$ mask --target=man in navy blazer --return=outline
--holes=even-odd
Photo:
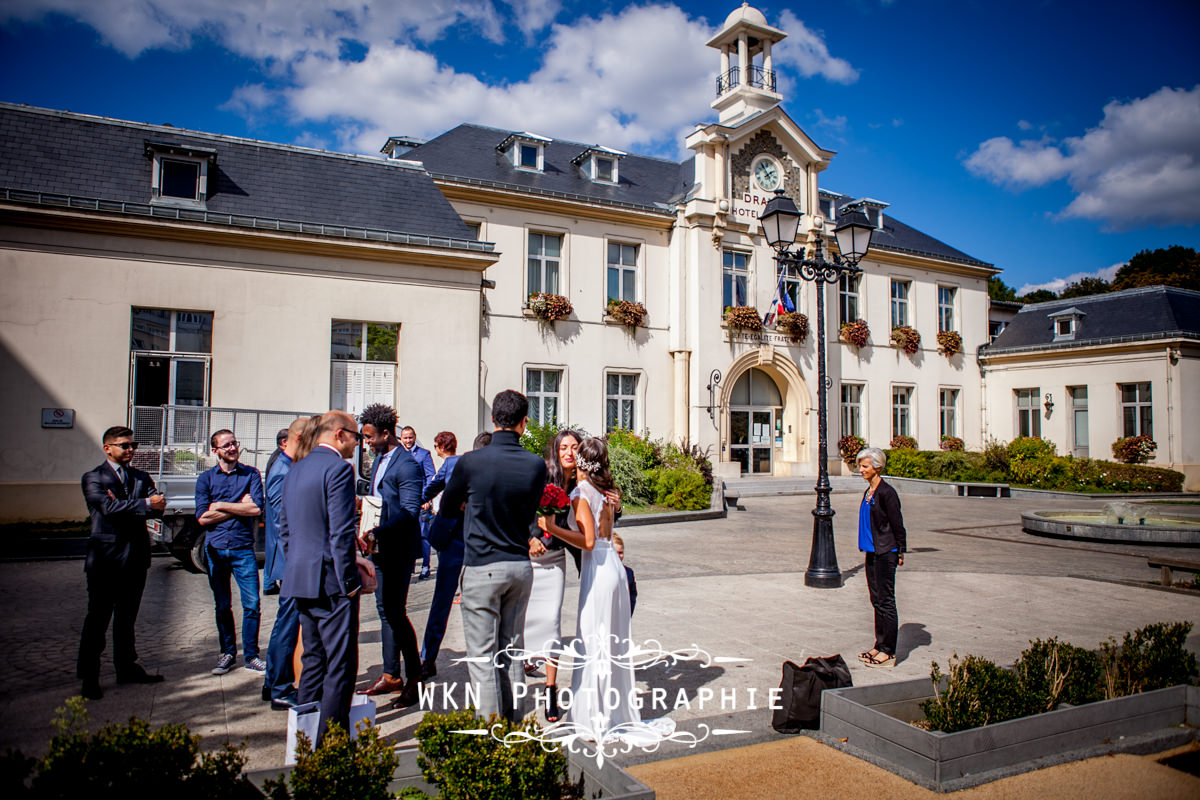
[[[131,465],[137,447],[132,430],[124,426],[114,426],[105,431],[102,438],[106,461],[81,477],[82,489],[91,518],[91,530],[84,567],[88,586],[88,607],[81,635],[76,673],[83,683],[81,694],[89,700],[103,697],[99,683],[100,657],[105,647],[110,619],[113,623],[113,655],[118,683],[155,683],[164,680],[161,675],[148,675],[137,662],[134,628],[150,562],[150,543],[146,523],[148,518],[160,518],[166,506],[165,496],[155,488],[151,475]]]
[[[400,431],[399,441],[423,470],[423,490],[433,481],[436,472],[430,451],[418,445],[415,429],[411,426],[406,426]],[[428,531],[433,515],[428,511],[421,511],[420,516],[421,551],[422,565],[418,580],[426,580],[430,578],[431,546],[428,540]]]
[[[280,596],[294,599],[300,616],[304,649],[298,699],[300,703],[320,702],[319,743],[331,721],[348,730],[350,705],[357,671],[358,599],[362,587],[356,562],[355,499],[355,471],[348,461],[361,437],[354,418],[342,411],[330,411],[322,416],[317,428],[317,443],[310,455],[294,463],[285,480],[280,518],[280,534],[287,560]]]
[[[382,501],[380,525],[371,531],[376,552],[373,556],[377,577],[376,604],[380,622],[383,657],[383,674],[364,692],[369,695],[380,695],[404,690],[396,707],[406,707],[416,702],[420,669],[415,632],[407,615],[406,605],[414,561],[420,554],[421,531],[419,522],[420,496],[424,481],[421,468],[395,435],[396,413],[391,407],[378,403],[367,406],[360,416],[364,441],[374,453],[370,482],[371,494]],[[400,677],[401,652],[407,667],[408,685]]]

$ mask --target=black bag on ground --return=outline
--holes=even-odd
[[[797,733],[802,730],[820,728],[821,692],[827,689],[848,687],[852,685],[849,669],[843,658],[839,654],[828,657],[809,658],[802,667],[790,661],[784,662],[782,669],[780,708],[773,711],[772,726],[779,733]]]

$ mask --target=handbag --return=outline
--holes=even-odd
[[[809,658],[802,667],[791,661],[784,661],[782,669],[781,694],[779,708],[773,709],[772,726],[779,733],[796,733],[806,729],[816,729],[820,728],[821,693],[827,689],[853,686],[850,673],[843,658],[839,654],[828,657]]]
[[[452,518],[439,513],[432,518],[427,533],[427,539],[432,547],[440,553],[450,548],[456,538],[456,529],[461,522],[461,518]]]
[[[356,564],[358,569],[362,594],[371,594],[375,592],[378,584],[376,576],[374,563],[360,553],[356,553]]]

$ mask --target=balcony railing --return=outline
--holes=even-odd
[[[776,92],[776,77],[775,72],[756,65],[750,65],[748,71],[748,84],[752,87],[766,90]],[[718,97],[738,86],[741,81],[739,66],[733,66],[725,73],[716,77],[716,91]]]

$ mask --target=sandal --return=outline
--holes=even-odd
[[[547,685],[548,695],[548,701],[546,713],[547,722],[554,723],[558,722],[561,716],[557,700],[557,687],[554,685]]]
[[[889,655],[880,651],[873,657],[864,662],[868,667],[884,668],[889,669],[894,668],[896,659],[894,655]],[[882,660],[878,659],[882,656]]]
[[[874,648],[870,650],[858,654],[858,659],[865,663],[873,660],[880,651]]]

